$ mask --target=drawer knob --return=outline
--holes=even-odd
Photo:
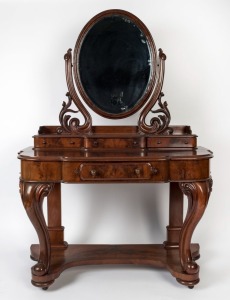
[[[91,169],[93,170],[90,170],[90,173],[92,177],[95,177],[97,173],[95,169]]]
[[[77,175],[81,174],[80,173],[80,172],[79,168],[78,168],[74,170],[74,173]]]
[[[159,169],[158,169],[154,167],[152,169],[152,173],[153,175],[157,175],[159,173]]]
[[[96,140],[93,141],[93,146],[96,147],[98,147],[98,141]]]
[[[141,170],[138,168],[135,169],[135,175],[136,173],[137,177],[140,177]]]

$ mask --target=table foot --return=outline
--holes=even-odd
[[[196,285],[198,284],[200,280],[199,278],[193,281],[188,281],[182,280],[179,278],[175,279],[181,284],[186,286],[190,289],[193,289],[195,285]]]
[[[44,289],[42,290],[46,290],[48,289],[50,285],[54,283],[54,280],[53,280],[46,282],[37,282],[33,280],[31,280],[31,282],[34,286]]]

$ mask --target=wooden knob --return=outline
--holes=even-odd
[[[90,171],[90,174],[93,176],[91,177],[95,177],[97,172],[95,171],[97,170],[93,169]]]
[[[138,168],[135,169],[135,174],[139,177],[141,172],[142,171]]]
[[[157,175],[159,173],[159,169],[158,169],[154,167],[152,169],[152,173],[153,175]]]
[[[78,168],[74,170],[74,173],[77,175],[81,174],[80,173],[80,172],[79,168]]]
[[[96,140],[93,141],[93,146],[96,147],[98,147],[98,141]]]

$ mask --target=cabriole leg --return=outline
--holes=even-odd
[[[48,196],[53,187],[54,183],[42,183],[28,182],[20,181],[20,192],[23,204],[28,216],[36,231],[39,239],[39,244],[40,252],[39,256],[38,261],[32,268],[32,276],[37,277],[47,274],[50,264],[51,247],[48,229],[45,220],[43,213],[43,202],[44,198]],[[44,287],[47,287],[47,284],[44,283]],[[31,281],[36,286],[36,282]]]
[[[181,232],[179,246],[179,252],[181,265],[183,270],[186,274],[193,275],[197,275],[194,282],[190,281],[188,282],[177,279],[180,283],[192,287],[199,282],[199,267],[192,257],[191,250],[191,241],[192,235],[206,208],[211,190],[212,182],[211,178],[209,180],[202,182],[192,182],[180,183],[180,187],[182,191],[188,198],[188,208],[187,215],[184,222]]]

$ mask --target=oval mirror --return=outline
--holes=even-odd
[[[83,29],[77,41],[74,52],[74,76],[79,91],[82,97],[89,106],[97,113],[105,117],[112,118],[121,118],[129,116],[138,110],[147,100],[153,88],[155,77],[156,49],[151,35],[145,25],[135,16],[127,12],[119,10],[109,10],[99,14],[89,21]]]

